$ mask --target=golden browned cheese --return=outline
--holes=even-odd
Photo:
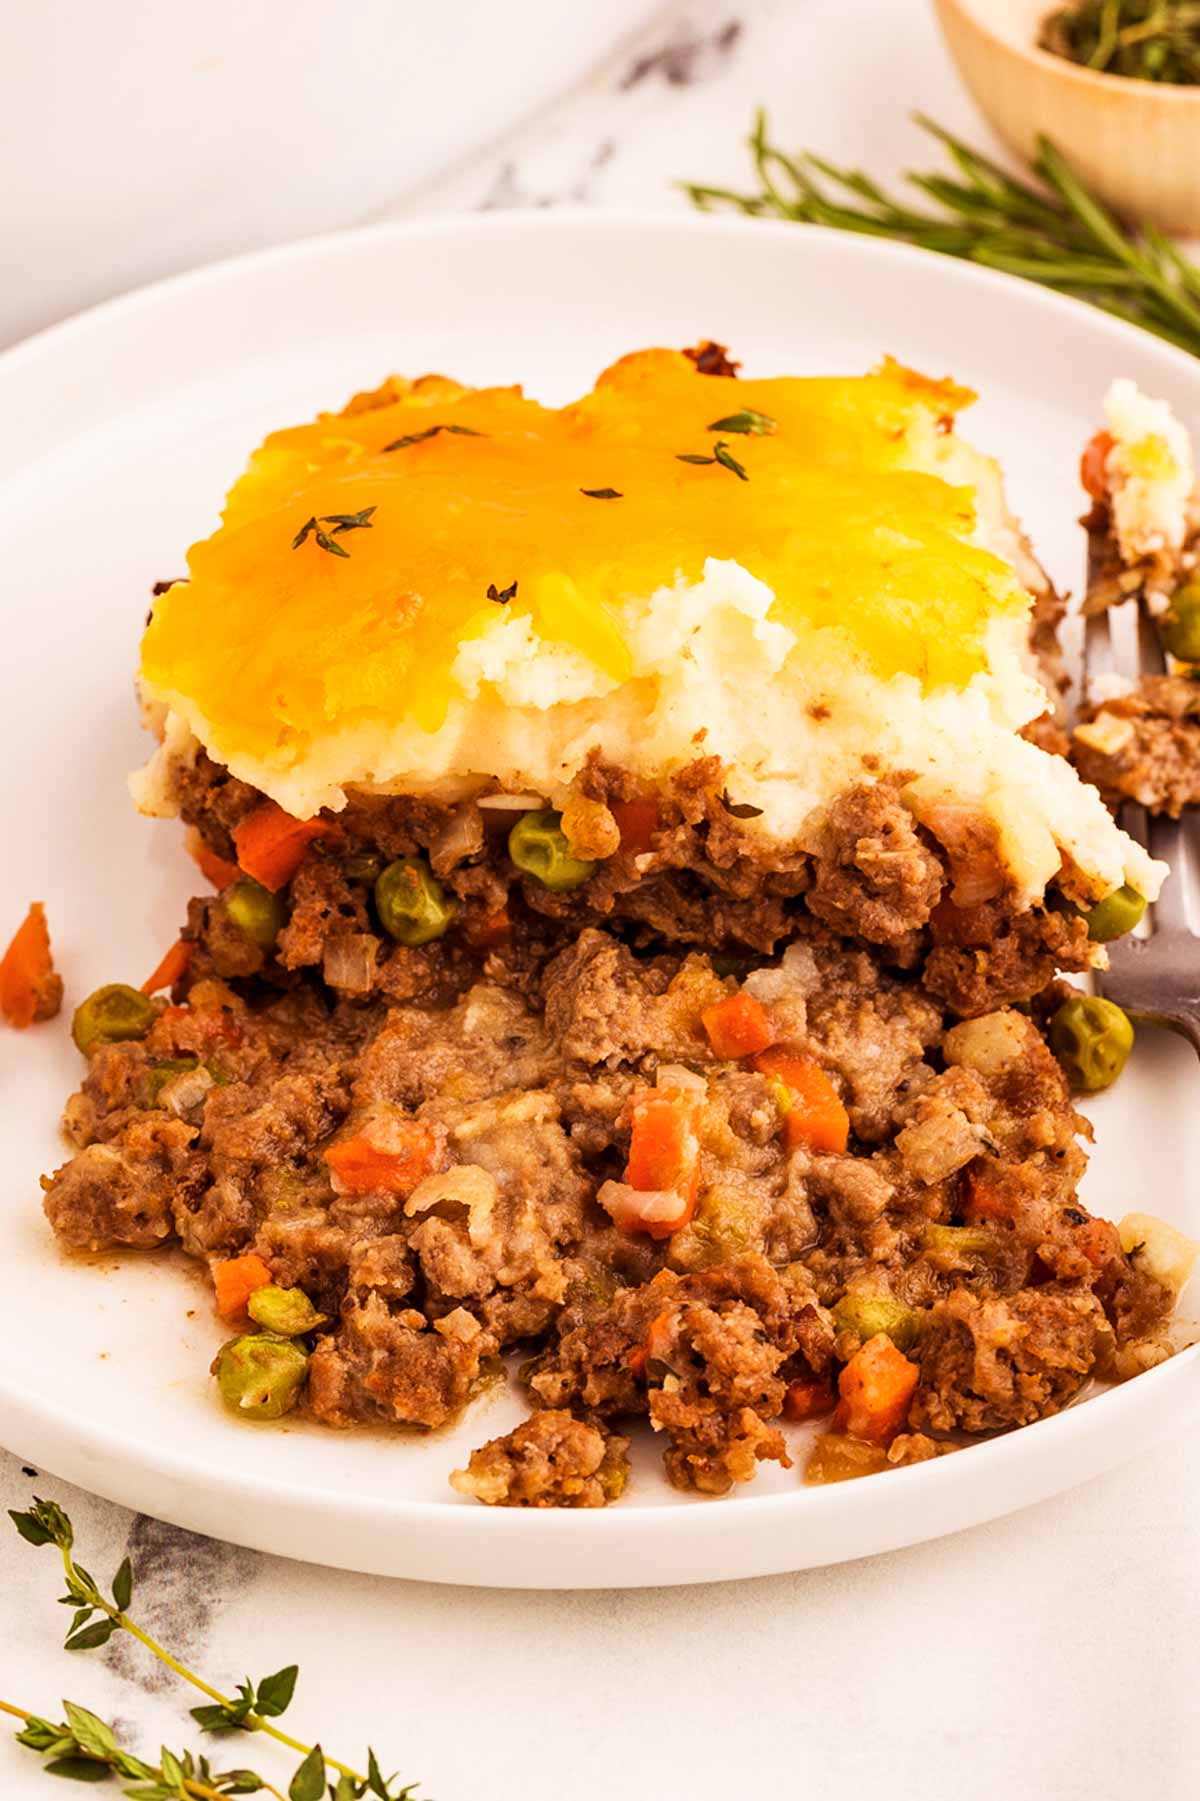
[[[483,632],[503,607],[528,614],[540,640],[571,646],[617,683],[637,676],[622,628],[622,603],[701,575],[707,558],[733,559],[770,586],[781,623],[835,626],[882,679],[906,671],[926,685],[963,684],[984,665],[983,634],[993,614],[1019,612],[1028,602],[1007,565],[972,543],[974,495],[911,466],[914,436],[931,443],[971,394],[887,363],[868,377],[741,380],[700,376],[682,354],[650,350],[621,359],[581,401],[554,411],[510,389],[469,390],[439,378],[387,384],[371,405],[270,435],[230,494],[221,529],[189,552],[190,580],[159,597],[143,645],[142,672],[154,692],[204,717],[229,752],[270,758],[361,719],[407,720],[436,731],[456,690],[450,670],[461,642]],[[719,423],[750,411],[768,421],[752,433]],[[742,471],[712,459],[718,443]],[[592,498],[584,490],[615,490],[620,498]],[[335,527],[371,509],[362,526]]]

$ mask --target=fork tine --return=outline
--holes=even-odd
[[[1082,687],[1085,699],[1092,699],[1094,686],[1098,679],[1115,673],[1115,651],[1108,609],[1085,619],[1083,654]]]
[[[1189,930],[1187,895],[1188,886],[1186,841],[1179,821],[1158,817],[1150,817],[1146,834],[1147,848],[1152,856],[1169,864],[1170,871],[1159,897],[1153,907],[1153,924],[1155,932]]]

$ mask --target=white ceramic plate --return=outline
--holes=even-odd
[[[1200,425],[1200,367],[1147,337],[1037,289],[907,249],[774,224],[556,214],[416,224],[312,242],[177,279],[86,315],[0,358],[0,544],[4,628],[0,738],[7,778],[0,793],[0,937],[34,897],[45,899],[69,998],[66,1016],[23,1037],[1,1031],[4,1357],[0,1358],[0,1439],[42,1467],[113,1499],[195,1529],[272,1551],[380,1573],[493,1585],[584,1586],[674,1583],[775,1572],[877,1552],[966,1526],[1044,1497],[1142,1451],[1200,1399],[1200,1353],[1192,1351],[1117,1391],[1091,1394],[1057,1418],[924,1466],[818,1491],[772,1465],[735,1497],[717,1502],[681,1498],[660,1478],[656,1445],[641,1442],[627,1498],[603,1512],[493,1512],[455,1497],[445,1479],[473,1446],[521,1417],[520,1402],[502,1393],[479,1402],[455,1432],[427,1438],[239,1426],[217,1406],[205,1370],[221,1335],[199,1284],[169,1258],[71,1263],[58,1256],[38,1206],[37,1174],[62,1158],[53,1123],[80,1070],[66,1030],[70,1004],[104,980],[140,980],[174,936],[193,881],[177,827],[139,820],[126,798],[124,776],[147,752],[132,705],[131,676],[150,583],[181,571],[184,547],[214,525],[222,490],[265,429],[307,416],[392,371],[444,370],[474,381],[523,380],[540,398],[566,399],[623,350],[717,336],[747,360],[748,372],[862,370],[886,349],[936,374],[949,371],[986,394],[968,429],[1007,464],[1011,496],[1058,580],[1077,586],[1082,558],[1075,465],[1111,375],[1129,373]],[[1122,1082],[1093,1108],[1099,1139],[1085,1193],[1097,1212],[1153,1209],[1200,1233],[1200,1114],[1193,1054],[1180,1041],[1146,1033]]]

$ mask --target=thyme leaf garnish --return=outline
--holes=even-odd
[[[370,520],[377,507],[372,505],[354,514],[344,514],[323,516],[324,522],[334,524],[334,535],[357,529],[371,529]]]
[[[744,466],[732,456],[723,440],[719,440],[714,444],[712,455],[707,455],[684,453],[678,454],[676,459],[689,464],[700,466],[718,464],[728,469],[744,482],[749,479]]]
[[[373,504],[357,513],[309,517],[292,542],[292,550],[300,548],[311,534],[315,534],[316,545],[325,552],[347,559],[349,554],[344,547],[334,542],[333,538],[345,532],[360,529],[372,529],[371,518],[376,509]],[[333,537],[323,530],[322,525],[333,525]]]
[[[624,497],[622,493],[610,487],[595,489],[580,488],[580,493],[586,497],[604,500],[610,500]]]
[[[688,182],[683,186],[698,209],[729,206],[751,217],[774,217],[905,242],[1017,275],[1092,304],[1194,354],[1200,354],[1200,268],[1157,228],[1118,221],[1086,186],[1049,138],[1040,137],[1033,172],[1040,186],[1016,180],[1008,171],[920,114],[916,121],[942,144],[954,164],[953,173],[909,174],[908,182],[935,202],[937,210],[917,208],[906,197],[894,198],[861,170],[840,168],[811,153],[788,154],[771,142],[766,114],[759,111],[749,143],[758,189],[748,193]]]
[[[436,424],[422,431],[406,435],[383,446],[381,454],[406,448],[418,443],[432,439],[442,433],[447,433],[477,437],[485,437],[489,434],[458,424]]]
[[[487,591],[487,599],[500,604],[507,604],[516,596],[518,589],[518,581],[514,580],[510,585],[502,590],[498,590],[494,583],[489,584]]]
[[[302,1757],[285,1792],[251,1768],[215,1771],[208,1758],[185,1749],[176,1754],[163,1746],[155,1763],[141,1758],[121,1743],[113,1727],[70,1700],[63,1703],[65,1719],[57,1723],[0,1698],[0,1713],[22,1722],[15,1741],[41,1757],[46,1774],[87,1782],[123,1781],[123,1793],[140,1801],[221,1801],[228,1796],[260,1793],[282,1801],[360,1801],[369,1794],[379,1801],[414,1801],[415,1784],[398,1787],[399,1777],[383,1778],[375,1753],[368,1748],[368,1768],[365,1774],[271,1725],[292,1702],[299,1668],[292,1664],[257,1682],[241,1682],[235,1696],[227,1696],[184,1665],[129,1616],[135,1574],[127,1557],[113,1577],[109,1596],[74,1558],[71,1520],[57,1504],[35,1498],[31,1510],[9,1514],[20,1537],[35,1547],[54,1544],[62,1559],[67,1591],[61,1601],[74,1609],[65,1648],[81,1651],[98,1647],[119,1631],[129,1634],[179,1678],[208,1696],[208,1704],[191,1711],[202,1730],[263,1733]]]
[[[743,465],[731,455],[726,444],[719,439],[714,446],[714,461],[728,469],[744,482],[750,480]]]
[[[773,435],[777,429],[777,422],[769,416],[752,409],[745,409],[711,423],[706,429],[712,432],[726,431],[733,433],[751,435]]]

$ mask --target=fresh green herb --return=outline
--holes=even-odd
[[[487,598],[492,601],[502,604],[507,604],[516,596],[518,589],[518,583],[515,579],[509,586],[499,591],[494,583],[488,585]]]
[[[777,422],[769,416],[751,409],[745,409],[711,423],[707,428],[711,432],[727,432],[750,435],[773,435],[777,429]]]
[[[23,1722],[16,1741],[42,1757],[46,1773],[85,1782],[124,1781],[123,1793],[140,1801],[216,1801],[231,1795],[262,1793],[283,1801],[354,1801],[370,1795],[381,1801],[413,1801],[416,1784],[398,1787],[399,1777],[383,1778],[375,1753],[369,1749],[366,1775],[271,1725],[291,1705],[299,1672],[292,1664],[257,1682],[243,1681],[234,1696],[226,1695],[186,1667],[131,1619],[128,1612],[134,1589],[134,1573],[128,1557],[120,1564],[107,1597],[93,1577],[74,1558],[72,1521],[57,1504],[35,1498],[31,1510],[9,1514],[19,1535],[35,1548],[52,1543],[61,1554],[68,1590],[60,1602],[75,1609],[65,1642],[68,1650],[88,1650],[105,1644],[117,1631],[130,1634],[177,1676],[207,1696],[207,1703],[190,1711],[203,1732],[261,1732],[302,1757],[285,1794],[260,1774],[244,1768],[215,1772],[206,1757],[161,1748],[157,1764],[142,1759],[121,1745],[112,1727],[75,1703],[64,1701],[65,1721],[57,1724],[1,1699],[0,1712]]]
[[[477,437],[484,437],[489,434],[458,424],[436,424],[420,432],[406,435],[383,446],[382,453],[403,449],[418,443],[432,439],[442,433],[447,433]]]
[[[249,1769],[214,1771],[208,1759],[185,1750],[176,1756],[163,1746],[157,1763],[146,1762],[121,1746],[112,1728],[88,1710],[68,1701],[63,1703],[66,1719],[57,1724],[0,1700],[0,1711],[24,1722],[15,1741],[42,1756],[45,1773],[89,1783],[105,1782],[115,1777],[127,1781],[122,1793],[143,1801],[173,1801],[177,1797],[199,1801],[239,1794],[265,1793],[284,1801],[281,1792]]]
[[[688,183],[684,189],[701,210],[727,204],[752,217],[775,217],[906,242],[1021,276],[1085,301],[1196,354],[1200,354],[1200,269],[1154,226],[1139,232],[1118,222],[1085,186],[1050,140],[1042,137],[1033,171],[1045,186],[1028,186],[924,117],[917,119],[948,151],[956,174],[910,174],[909,182],[936,202],[940,212],[923,211],[889,195],[863,172],[838,168],[813,154],[788,155],[769,141],[766,115],[760,111],[749,142],[759,186],[752,194]]]
[[[694,465],[719,465],[725,467],[745,482],[749,479],[744,466],[733,457],[724,441],[718,440],[714,446],[712,455],[682,453],[677,455],[677,460]]]
[[[376,510],[376,506],[370,506],[357,513],[309,517],[292,542],[292,550],[300,549],[312,532],[319,548],[328,553],[347,558],[349,553],[332,539],[346,532],[361,529],[372,529],[371,517]],[[320,528],[326,524],[334,526],[332,537]]]
[[[1041,48],[1089,68],[1109,74],[1169,84],[1190,85],[1200,84],[1200,5],[1193,0],[1075,0],[1047,16],[1038,41]]]
[[[591,490],[580,488],[580,493],[587,497],[603,500],[611,500],[624,497],[622,493],[610,487]]]
[[[723,441],[718,440],[714,446],[714,459],[716,463],[726,468],[737,476],[741,481],[748,481],[749,478],[743,465],[734,458]]]

